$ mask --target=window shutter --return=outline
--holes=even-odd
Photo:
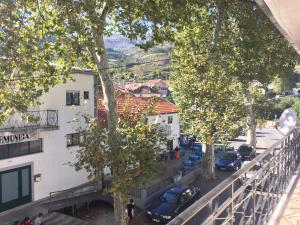
[[[80,93],[78,92],[74,92],[73,95],[73,104],[76,105],[80,105]]]

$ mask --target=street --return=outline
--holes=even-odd
[[[278,141],[283,137],[276,129],[272,128],[264,128],[260,129],[257,129],[257,154],[264,152],[268,148]],[[202,195],[203,196],[228,177],[234,173],[232,172],[216,171],[216,179],[212,180],[206,180],[197,178],[189,185],[196,186],[200,187]],[[134,225],[151,225],[156,224],[149,220],[144,213],[138,216],[135,221]],[[231,142],[234,147],[237,147],[243,143],[245,143],[245,136],[241,136]],[[194,220],[187,223],[190,225],[199,224],[199,221],[203,221],[205,215],[198,215]],[[224,195],[220,200],[221,202],[228,197]]]

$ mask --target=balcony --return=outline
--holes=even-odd
[[[58,129],[58,110],[41,110],[37,111],[29,111],[26,113],[16,113],[9,116],[8,117],[6,121],[1,125],[0,126],[0,131],[4,131],[27,130],[34,130],[41,129],[45,130],[50,129]]]

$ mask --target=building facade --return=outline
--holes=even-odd
[[[79,150],[80,135],[79,137],[78,129],[85,126],[83,115],[95,116],[96,111],[95,106],[95,77],[93,73],[88,71],[75,71],[72,75],[74,80],[66,83],[57,85],[42,96],[40,100],[42,104],[28,111],[29,117],[19,113],[11,115],[0,127],[0,212],[17,206],[49,196],[50,192],[54,192],[71,188],[87,182],[87,173],[83,171],[76,172],[74,168],[68,164],[74,162],[76,150]]]

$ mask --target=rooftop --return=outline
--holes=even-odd
[[[147,110],[151,101],[154,105],[154,109],[153,113],[154,115],[163,114],[167,114],[178,113],[178,109],[177,109],[176,105],[170,102],[165,99],[158,97],[138,97],[130,93],[118,90],[116,94],[117,102],[117,110],[119,114],[122,114],[127,112],[128,111],[133,111],[138,109],[143,110]],[[102,116],[106,115],[103,102],[103,96],[99,94],[98,101],[98,116],[102,117]]]

